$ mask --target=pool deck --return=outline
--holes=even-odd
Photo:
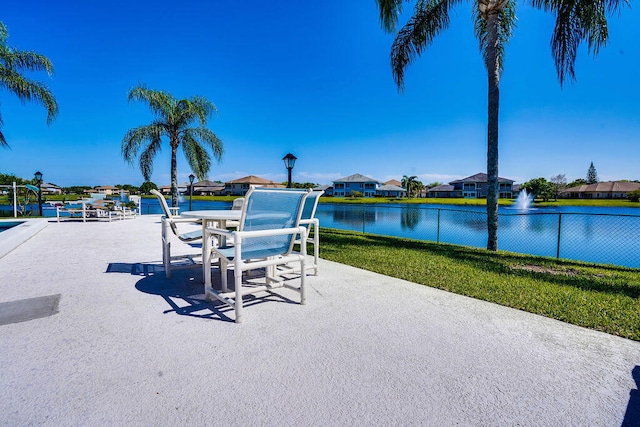
[[[0,425],[270,425],[599,426],[640,425],[640,343],[527,313],[323,260],[318,277],[309,277],[308,305],[297,305],[296,294],[285,290],[278,293],[292,300],[267,294],[248,300],[243,324],[232,323],[233,313],[219,304],[203,301],[200,268],[175,271],[172,280],[166,280],[161,266],[160,216],[149,215],[128,221],[87,223],[77,222],[52,223],[0,259],[0,389]],[[178,242],[174,246],[173,253],[192,253],[200,250]]]

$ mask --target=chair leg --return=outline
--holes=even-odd
[[[227,275],[228,266],[228,262],[227,260],[220,257],[219,261],[220,265],[221,279],[221,292],[228,292]]]
[[[319,244],[320,246],[319,238],[319,234],[318,225],[314,223],[314,235],[313,239],[314,253],[314,276],[318,276],[318,270],[319,250]]]
[[[171,261],[170,248],[171,244],[167,241],[163,241],[163,262],[165,271],[165,275],[167,279],[171,279]]]
[[[300,263],[300,272],[301,270],[300,279],[300,295],[301,305],[305,305],[306,303],[306,296],[305,279],[306,275],[305,264],[305,257],[302,257]]]
[[[238,264],[240,263],[235,263],[234,270],[234,275],[235,283],[234,287],[235,295],[235,323],[242,323],[243,308],[242,287],[242,270]]]

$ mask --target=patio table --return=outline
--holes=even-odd
[[[227,220],[240,221],[242,210],[237,210],[226,209],[224,210],[208,210],[186,211],[181,213],[181,217],[202,219],[202,231],[203,235],[202,252],[203,275],[204,285],[211,287],[211,272],[206,272],[207,268],[210,264],[211,248],[211,240],[204,238],[206,229],[210,222],[217,222],[219,228],[226,228],[226,224]],[[225,245],[226,242],[220,240],[219,245]]]

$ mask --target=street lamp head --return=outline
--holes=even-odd
[[[283,160],[285,165],[286,169],[290,170],[294,168],[295,162],[297,159],[293,154],[289,153],[288,154],[284,156],[282,160]]]
[[[39,182],[43,181],[42,180],[43,174],[39,171],[37,171],[34,175],[35,179]]]
[[[189,178],[190,185],[191,184],[193,184],[195,177],[195,175],[194,174],[190,174],[188,178]]]

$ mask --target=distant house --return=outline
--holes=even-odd
[[[403,188],[402,187],[402,185],[401,181],[395,180],[397,179],[394,179],[387,181],[382,184],[385,185],[392,185]]]
[[[116,193],[119,193],[119,191],[116,187],[112,186],[98,186],[100,187],[96,187],[91,191],[93,192],[108,195],[112,195]]]
[[[324,196],[333,196],[333,186],[329,185],[319,185],[313,188],[314,191],[324,191],[323,197]]]
[[[488,185],[487,184],[487,174],[483,173],[477,173],[477,174],[458,180],[448,183],[454,187],[453,191],[455,191],[457,195],[454,197],[475,198],[486,198]],[[504,178],[498,177],[499,187],[499,198],[513,198],[513,193],[512,186],[515,181]],[[431,195],[430,191],[430,197],[436,197]]]
[[[559,196],[566,198],[593,199],[597,199],[606,198],[610,199],[617,198],[626,198],[628,192],[638,190],[640,189],[640,183],[636,182],[616,181],[610,181],[606,182],[601,182],[593,184],[579,186],[568,188],[560,192]]]
[[[207,196],[224,194],[225,184],[208,180],[203,180],[193,184],[193,194],[196,195],[207,195]]]
[[[285,188],[285,186],[279,183],[272,181],[267,180],[256,176],[251,175],[249,176],[226,182],[225,183],[224,193],[228,195],[239,195],[244,196],[249,189],[251,185],[258,187]]]
[[[188,191],[189,183],[179,183],[178,186],[178,192],[179,194],[183,194],[187,192]],[[171,187],[170,185],[166,185],[158,188],[158,189],[162,194],[166,195],[170,195],[171,191]]]
[[[455,189],[454,185],[448,184],[443,184],[431,188],[427,190],[427,197],[440,198],[448,198],[461,197],[461,193]]]
[[[377,188],[376,195],[384,197],[393,197],[397,198],[406,196],[406,190],[400,186],[392,184],[385,183],[385,184]]]
[[[62,194],[62,188],[54,184],[48,183],[42,183],[41,186],[42,193],[49,194]]]
[[[360,174],[355,174],[333,181],[333,194],[337,197],[342,197],[349,196],[353,191],[360,192],[365,197],[374,197],[380,184],[380,182],[372,178],[370,178]]]

